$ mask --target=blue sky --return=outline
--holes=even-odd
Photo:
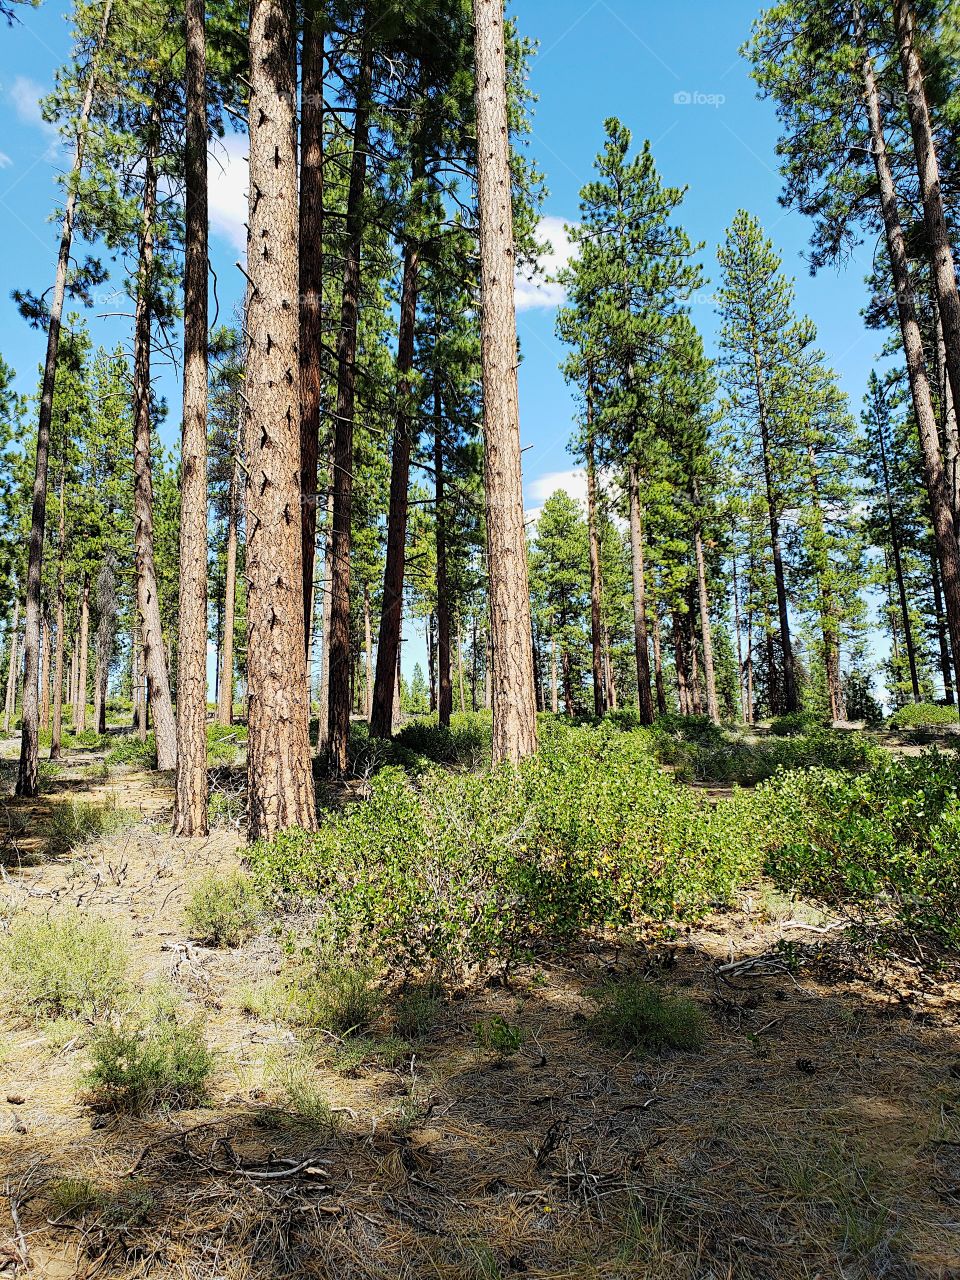
[[[739,207],[759,216],[796,280],[799,308],[814,319],[824,346],[857,410],[879,340],[862,325],[863,283],[872,244],[841,274],[825,272],[811,279],[803,256],[809,232],[807,220],[780,207],[775,147],[777,126],[772,105],[759,101],[738,50],[760,8],[749,0],[676,0],[668,5],[628,0],[523,0],[518,6],[522,30],[541,42],[530,85],[538,97],[531,151],[546,175],[550,193],[544,210],[547,233],[562,255],[564,221],[576,220],[579,188],[590,177],[593,158],[602,144],[604,118],[615,114],[633,131],[637,144],[648,137],[665,182],[690,187],[680,216],[693,241],[703,241],[707,275],[715,278],[715,249]],[[56,230],[48,221],[56,196],[55,178],[68,161],[37,109],[37,96],[51,87],[54,69],[69,56],[69,30],[62,1],[47,0],[39,10],[24,10],[20,25],[0,31],[0,242],[4,248],[0,285],[0,352],[17,371],[21,390],[33,391],[44,338],[23,325],[9,296],[13,287],[45,288],[52,278]],[[553,334],[557,289],[520,287],[519,327],[524,357],[520,378],[527,505],[534,509],[560,484],[578,493],[580,486],[566,447],[572,431],[573,400],[557,368],[563,353]],[[212,253],[223,314],[231,309],[242,279],[234,264],[242,249],[244,212],[243,141],[233,138],[217,155],[211,187]],[[103,313],[125,310],[106,288],[90,319],[95,341],[111,344],[128,336],[129,322]],[[169,445],[179,426],[179,389],[173,370],[156,370],[171,410],[160,436]],[[706,289],[693,312],[711,349],[717,321]]]

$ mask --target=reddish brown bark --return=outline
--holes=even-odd
[[[363,204],[369,134],[373,67],[373,43],[368,28],[369,14],[365,12],[357,80],[352,159],[345,220],[346,244],[340,322],[337,345],[337,412],[334,435],[331,602],[329,640],[327,645],[328,689],[328,761],[332,775],[341,777],[347,772],[350,708],[351,639],[350,634],[350,601],[354,427],[356,388],[356,366],[363,230]]]
[[[492,645],[493,762],[517,761],[536,752],[537,745],[536,698],[531,637],[531,617],[522,485],[514,280],[515,259],[503,0],[473,0],[476,77],[478,215],[481,258],[483,403],[485,495],[489,582],[489,610]]]
[[[283,0],[252,0],[250,15],[250,197],[248,241],[249,288],[247,307],[248,357],[246,383],[247,552],[246,559],[248,634],[247,672],[249,717],[248,754],[249,832],[251,840],[270,837],[287,828],[315,829],[316,813],[310,750],[304,621],[300,468],[299,312],[295,38],[292,7]]]
[[[177,679],[176,768],[173,833],[184,838],[208,834],[208,784],[206,743],[208,598],[207,563],[207,423],[208,265],[206,45],[204,0],[185,0],[186,84],[184,330],[183,419],[181,437],[181,483]]]

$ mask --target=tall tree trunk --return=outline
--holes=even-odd
[[[651,600],[652,643],[654,662],[654,681],[656,693],[657,714],[666,715],[668,710],[663,665],[662,642],[659,608],[656,600]]]
[[[16,694],[20,662],[19,637],[20,615],[20,606],[18,598],[14,606],[13,622],[10,634],[7,683],[4,716],[4,733],[9,736],[15,714]]]
[[[71,646],[68,689],[69,695],[69,704],[72,716],[75,717],[78,698],[78,638],[74,634]]]
[[[419,255],[417,246],[408,242],[404,250],[397,362],[398,382],[398,409],[393,445],[382,606],[380,620],[376,673],[370,730],[372,737],[389,737],[403,604],[410,462],[415,426],[415,408],[412,397],[411,375],[413,371],[418,288]],[[413,182],[419,183],[423,165],[414,165]]]
[[[551,635],[551,711],[553,715],[557,715],[559,711],[558,674],[557,644],[555,635]]]
[[[463,655],[462,626],[458,618],[456,641],[456,651],[460,710],[461,714],[465,714],[466,708]]]
[[[891,165],[886,146],[879,96],[872,59],[868,53],[864,53],[862,67],[865,103],[869,122],[872,152],[879,185],[880,202],[897,301],[903,344],[920,438],[924,477],[928,491],[954,661],[954,677],[960,681],[960,548],[946,481],[909,264]],[[863,44],[863,27],[859,0],[855,1],[859,40]],[[948,350],[948,359],[952,332],[941,307]],[[960,404],[960,386],[954,385],[954,400]]]
[[[514,284],[515,259],[503,0],[473,0],[476,76],[478,217],[481,257],[483,411],[485,491],[489,580],[489,608],[493,653],[493,762],[516,761],[535,753],[537,745],[536,699],[531,640],[531,619],[522,482],[517,365],[518,361]]]
[[[429,710],[431,714],[436,714],[438,707],[436,657],[435,613],[431,612],[427,619],[426,633],[428,657]]]
[[[879,426],[878,431],[880,456],[884,486],[885,501],[900,608],[904,627],[904,636],[907,653],[913,697],[915,702],[919,702],[921,698],[913,631],[907,599],[898,526],[895,516],[890,483],[885,439],[883,429]]]
[[[641,724],[653,724],[654,715],[651,691],[646,612],[646,595],[642,513],[640,505],[638,469],[632,460],[628,467],[629,508],[633,598],[635,652],[638,688],[638,702]]]
[[[932,312],[934,321],[935,339],[934,352],[936,363],[938,397],[941,414],[941,428],[943,436],[947,488],[956,527],[960,530],[960,426],[958,422],[957,406],[952,393],[946,361],[946,350],[937,302],[934,296]]]
[[[110,664],[113,651],[117,608],[115,584],[115,563],[113,553],[108,548],[97,580],[96,595],[98,622],[95,647],[94,696],[94,708],[93,727],[98,734],[106,733],[106,705]]]
[[[488,712],[492,710],[492,648],[490,639],[488,635],[485,650],[485,699],[484,703],[485,709]]]
[[[442,400],[440,388],[439,371],[435,371],[433,393],[433,455],[435,482],[435,527],[436,549],[438,701],[439,723],[441,727],[449,727],[452,710],[452,688],[450,656],[451,644],[451,629],[449,587],[447,571],[447,507],[446,503]]]
[[[40,728],[45,732],[50,726],[51,634],[51,623],[49,611],[43,613],[42,624],[42,631],[40,677]]]
[[[303,21],[301,75],[299,215],[300,355],[299,375],[301,392],[300,451],[301,522],[305,649],[309,674],[314,612],[314,588],[318,509],[318,477],[324,369],[323,330],[324,160],[324,26],[322,21],[323,7],[318,0],[306,0]]]
[[[741,713],[744,723],[750,724],[750,716],[745,695],[743,650],[740,600],[736,553],[732,558],[732,580],[735,626],[739,700]]]
[[[138,739],[142,742],[146,741],[148,733],[148,688],[142,644],[138,642],[135,646],[135,660],[137,697],[135,715],[136,730]]]
[[[714,657],[708,588],[701,530],[698,520],[694,529],[694,542],[701,638],[703,653],[707,713],[711,721],[719,723],[719,707],[716,689]],[[694,486],[694,501],[699,503],[699,496]]]
[[[597,526],[597,490],[595,448],[593,434],[593,398],[592,384],[588,387],[587,402],[587,429],[586,452],[587,476],[587,506],[591,592],[591,637],[594,710],[596,716],[601,717],[606,709],[604,678],[602,620],[602,590],[600,548]]]
[[[373,711],[374,685],[374,671],[370,597],[369,584],[364,583],[364,634],[366,667],[364,715],[370,721]]]
[[[690,696],[692,713],[699,716],[703,714],[703,701],[701,693],[698,653],[697,648],[696,631],[694,623],[695,607],[695,589],[692,583],[688,586],[688,604],[686,616],[687,639],[690,669]]]
[[[319,754],[325,757],[329,743],[329,716],[330,638],[332,607],[333,545],[332,531],[333,527],[333,480],[334,462],[333,441],[331,440],[329,467],[329,481],[327,490],[324,531],[324,570],[322,587],[321,612],[320,675],[318,694],[318,720],[317,743]]]
[[[822,572],[817,573],[820,604],[820,615],[825,674],[832,721],[846,720],[846,716],[840,664],[841,634],[834,593],[829,583],[829,555],[825,554]],[[808,449],[808,460],[810,471],[811,496],[819,537],[823,536],[825,526],[823,517],[818,464],[812,444]]]
[[[61,537],[58,562],[58,578],[55,621],[56,635],[54,651],[53,698],[51,733],[50,760],[55,761],[60,758],[62,749],[63,692],[64,688],[65,616],[65,590],[63,548],[63,542]],[[62,510],[63,485],[61,472],[61,508]],[[61,518],[61,533],[64,526]]]
[[[915,19],[911,0],[893,0],[893,13],[904,85],[906,106],[912,134],[932,273],[942,326],[948,375],[954,403],[960,405],[960,294],[944,208],[938,163],[922,68],[916,41]]]
[[[151,347],[154,240],[157,194],[154,133],[159,126],[154,114],[149,126],[151,132],[145,164],[134,336],[134,543],[137,586],[137,602],[141,621],[144,670],[156,736],[158,770],[172,771],[176,764],[176,732],[162,631],[154,554],[153,495],[151,465]]]
[[[401,666],[402,644],[402,633],[397,651],[397,665],[393,700],[391,733],[397,730],[401,724],[402,714],[402,673]],[[401,617],[401,630],[402,628],[402,615]]]
[[[247,324],[249,347],[246,379],[249,398],[245,455],[247,480],[248,750],[249,830],[251,840],[270,837],[287,828],[316,829],[316,810],[311,763],[304,621],[300,470],[299,306],[296,134],[296,45],[292,7],[283,0],[252,0],[250,15],[250,194],[248,256],[251,285],[248,291]]]
[[[783,674],[783,709],[789,713],[797,712],[799,705],[783,560],[778,502],[773,479],[773,463],[769,428],[767,400],[759,351],[754,347],[754,374],[758,405],[765,488],[778,612]]]
[[[183,417],[181,439],[181,497],[177,671],[176,769],[173,834],[181,837],[204,836],[208,833],[208,783],[206,742],[208,603],[207,476],[208,276],[207,127],[205,0],[185,0],[186,84],[184,328]]]
[[[86,715],[88,682],[90,585],[88,577],[85,573],[82,586],[79,625],[79,636],[76,681],[76,692],[73,708],[73,729],[75,734],[83,733],[86,728]]]
[[[955,701],[953,675],[953,665],[950,639],[946,623],[941,579],[938,560],[935,551],[931,558],[932,582],[939,652],[946,705],[954,705]]]
[[[679,709],[682,716],[692,715],[693,707],[689,684],[688,667],[688,656],[686,651],[685,630],[684,620],[677,608],[671,611],[672,629],[675,657],[675,665],[678,689]]]
[[[218,722],[228,728],[233,722],[234,640],[236,600],[238,541],[239,496],[238,491],[238,463],[235,457],[232,464],[228,491],[223,622],[222,627],[223,633],[218,688]]]
[[[565,714],[572,717],[576,714],[576,709],[573,691],[572,680],[571,660],[568,648],[564,645],[562,651],[561,663],[564,697]]]
[[[332,567],[330,637],[327,645],[329,692],[328,755],[330,770],[336,777],[347,773],[350,708],[349,676],[351,667],[350,610],[351,537],[357,343],[363,231],[363,205],[368,146],[373,66],[373,45],[369,29],[370,13],[364,12],[357,85],[352,157],[345,222],[346,242],[340,324],[337,345],[337,409],[335,427],[333,482],[333,562]]]
[[[50,304],[46,352],[39,411],[28,559],[24,646],[24,666],[21,745],[16,794],[34,798],[39,792],[39,670],[41,613],[42,563],[45,533],[50,437],[63,308],[68,274],[76,203],[76,180],[82,171],[88,123],[94,99],[99,58],[108,30],[113,0],[105,0],[98,40],[94,50],[78,124],[73,164],[67,184],[67,193],[53,293]]]

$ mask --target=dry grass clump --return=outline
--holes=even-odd
[[[211,873],[202,878],[194,888],[185,913],[187,927],[192,938],[213,947],[237,947],[254,934],[262,909],[262,901],[251,878],[239,871],[232,871],[225,875]]]
[[[102,1027],[96,1031],[90,1045],[92,1064],[83,1081],[86,1101],[96,1110],[120,1112],[138,1115],[159,1109],[182,1109],[197,1106],[206,1099],[208,1080],[214,1065],[214,1056],[206,1044],[202,1023],[197,1018],[186,1018],[177,1003],[163,993],[157,993],[146,1016],[128,1018],[118,1025]]]
[[[704,1047],[707,1031],[707,1020],[699,1005],[688,998],[665,992],[650,983],[630,978],[609,983],[598,991],[598,1009],[590,1024],[591,1030],[599,1037],[609,1043],[622,1048],[657,1052],[666,1049],[698,1052]]]
[[[46,840],[46,854],[52,857],[63,856],[76,848],[93,840],[114,834],[136,821],[136,815],[117,806],[116,796],[109,795],[101,802],[76,801],[72,799],[59,802],[51,807]]]
[[[16,918],[0,942],[0,979],[4,987],[4,999],[11,1012],[40,1021],[62,1018],[93,1022],[121,1008],[129,997],[127,947],[113,924],[87,917],[74,909],[43,917],[24,914]]]

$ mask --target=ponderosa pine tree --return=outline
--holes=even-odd
[[[893,19],[903,78],[904,100],[912,134],[936,305],[939,310],[942,351],[953,403],[960,406],[960,294],[943,197],[940,169],[920,53],[915,9],[910,0],[892,0]]]
[[[869,442],[867,457],[879,459],[879,474],[882,509],[886,525],[907,659],[912,697],[918,703],[921,699],[918,664],[913,632],[913,622],[908,601],[900,532],[902,524],[895,502],[895,495],[888,458],[888,443],[895,403],[895,390],[888,379],[882,379],[875,371],[871,371],[861,419]]]
[[[784,712],[796,712],[799,704],[784,563],[782,525],[793,470],[794,426],[790,413],[803,355],[812,338],[809,325],[797,319],[792,309],[793,289],[781,272],[781,262],[756,219],[741,210],[733,222],[718,256],[723,275],[717,301],[721,316],[720,349],[721,376],[730,418],[739,425],[741,456],[755,462],[762,481],[767,508],[779,628]]]
[[[207,156],[207,62],[204,0],[185,0],[186,68],[185,210],[183,419],[181,437],[181,511],[180,524],[176,771],[173,831],[178,836],[204,836],[208,830],[207,804],[208,794],[206,747],[207,671],[207,468],[208,293]]]
[[[697,248],[671,219],[684,198],[684,190],[663,186],[647,142],[637,157],[630,157],[631,133],[618,120],[605,121],[606,144],[594,163],[599,177],[582,187],[580,223],[570,231],[578,253],[562,277],[571,301],[558,318],[558,332],[574,346],[574,376],[589,377],[595,427],[604,433],[609,461],[624,472],[623,483],[629,509],[634,583],[634,634],[640,721],[651,724],[654,716],[649,655],[641,477],[650,471],[658,446],[653,420],[658,372],[667,360],[684,304],[701,281],[701,270],[692,260]]]
[[[247,671],[249,720],[248,758],[249,838],[269,838],[287,827],[316,828],[316,810],[311,763],[304,627],[301,504],[298,235],[296,130],[295,35],[292,6],[285,0],[252,0],[249,35],[250,73],[250,149],[248,259],[246,403],[247,533],[246,561],[248,633]]]
[[[884,91],[887,67],[878,67],[876,58],[890,42],[889,10],[860,0],[833,0],[827,5],[808,0],[781,0],[759,20],[748,50],[755,76],[763,91],[776,99],[784,131],[778,146],[786,179],[784,201],[815,217],[812,260],[815,267],[844,256],[865,228],[883,231],[901,338],[910,381],[948,621],[955,653],[960,639],[960,550],[940,444],[915,286],[901,209],[914,197],[910,183],[903,192],[904,166],[898,162],[902,132],[891,143],[893,114]],[[935,275],[940,271],[946,288],[945,259],[931,257],[936,237],[925,246]],[[920,151],[925,171],[919,184],[932,182],[932,152],[926,154],[922,137]],[[922,113],[923,103],[915,98],[910,109]],[[913,146],[914,173],[918,153]]]
[[[522,486],[514,274],[517,258],[513,230],[513,207],[507,91],[506,47],[503,0],[473,0],[476,86],[478,220],[481,261],[483,401],[486,524],[488,545],[489,601],[492,649],[493,761],[516,761],[535,752],[537,743],[535,691]]]
[[[375,54],[373,30],[376,22],[369,2],[362,9],[356,34],[356,55],[353,128],[349,186],[345,216],[345,244],[339,328],[337,338],[337,392],[332,461],[332,562],[331,566],[329,636],[325,646],[328,688],[328,764],[335,777],[347,772],[350,707],[351,639],[351,562],[353,462],[357,374],[357,348],[364,222],[363,210],[367,172]]]

